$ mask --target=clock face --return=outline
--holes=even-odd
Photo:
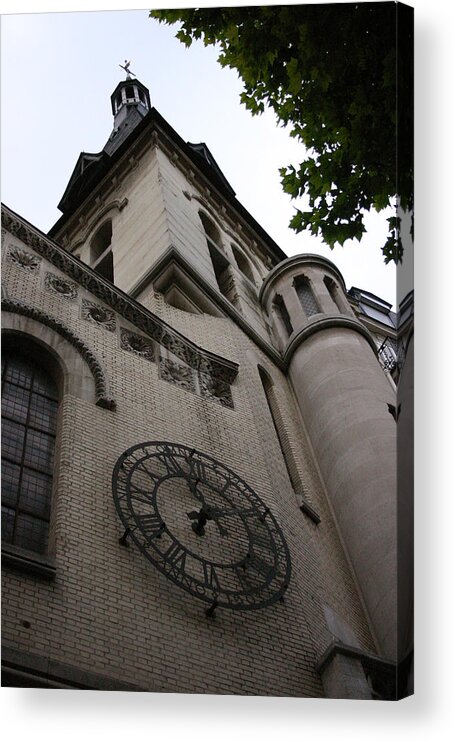
[[[118,459],[113,472],[113,495],[118,514],[128,534],[142,553],[161,572],[180,587],[203,601],[225,608],[245,610],[264,608],[282,597],[289,583],[291,568],[289,551],[282,532],[270,510],[246,482],[231,470],[211,457],[187,446],[166,442],[148,442],[131,447]]]

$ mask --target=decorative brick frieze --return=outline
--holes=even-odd
[[[7,259],[15,265],[30,272],[38,272],[41,264],[41,259],[37,256],[17,246],[9,248],[7,255]]]
[[[230,385],[223,381],[215,378],[203,372],[199,372],[199,385],[201,396],[217,402],[224,407],[234,408],[230,386]]]
[[[170,382],[187,391],[196,392],[195,374],[193,369],[189,367],[169,359],[166,359],[160,356],[159,368],[160,370],[160,377],[164,380]]]
[[[95,383],[96,404],[107,409],[115,410],[115,402],[108,397],[108,386],[105,373],[101,364],[89,346],[64,323],[52,316],[21,301],[10,299],[2,299],[1,307],[3,311],[10,312],[31,318],[52,329],[73,345],[84,359],[89,367]]]
[[[83,298],[81,308],[81,314],[82,318],[111,332],[115,331],[116,325],[115,315],[113,311]]]
[[[120,347],[123,349],[133,353],[138,356],[149,361],[155,361],[155,354],[153,342],[144,336],[130,331],[122,327],[120,330]]]
[[[78,259],[28,225],[4,207],[2,211],[2,225],[11,234],[23,242],[92,294],[118,314],[154,339],[171,352],[194,369],[205,372],[230,384],[236,379],[239,365],[202,349],[173,329],[162,320],[111,284],[106,281]]]
[[[60,296],[62,298],[66,300],[73,301],[78,297],[78,288],[76,283],[67,279],[47,271],[44,278],[44,285],[45,289]]]

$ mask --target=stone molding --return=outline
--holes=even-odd
[[[34,254],[22,249],[18,246],[9,247],[7,254],[7,259],[19,268],[32,272],[38,272],[41,264],[41,258],[40,258]]]
[[[49,291],[68,301],[74,301],[78,295],[78,288],[76,283],[51,272],[47,271],[44,278],[44,288]]]
[[[54,317],[21,301],[10,299],[3,299],[1,305],[3,311],[21,315],[37,321],[52,329],[73,345],[85,361],[90,369],[95,382],[96,405],[114,411],[116,406],[114,401],[108,397],[108,385],[105,373],[99,360],[87,344],[66,325],[62,322]]]
[[[96,303],[86,299],[82,299],[81,310],[81,318],[108,331],[113,332],[116,330],[116,324],[115,313],[111,310],[104,307]]]
[[[284,353],[284,361],[287,369],[295,352],[300,345],[309,337],[316,333],[327,329],[338,328],[343,328],[352,330],[359,333],[366,339],[376,356],[377,356],[377,347],[373,337],[366,327],[358,321],[345,315],[336,315],[314,320],[291,336]]]
[[[198,273],[175,246],[171,245],[160,257],[146,274],[131,290],[133,296],[139,295],[150,283],[154,284],[170,264],[174,263],[183,270],[190,280],[194,281],[223,314],[232,318],[235,322],[272,361],[283,371],[285,370],[281,356],[268,342],[255,331],[237,309],[216,289]],[[207,369],[200,368],[199,370],[208,372],[211,376],[230,383],[228,378],[223,378]]]
[[[17,682],[17,687],[31,687],[34,682],[49,688],[64,688],[69,689],[127,691],[142,691],[143,689],[138,686],[121,680],[78,668],[47,656],[38,655],[5,645],[2,648],[2,672],[12,677],[16,682],[22,680],[24,684]],[[9,687],[6,682],[5,687]]]
[[[97,274],[77,258],[66,251],[5,207],[2,208],[2,224],[5,229],[82,286],[125,319],[147,334],[195,370],[206,372],[212,376],[232,385],[238,373],[238,364],[204,350],[172,328],[164,321],[142,306],[129,296]]]
[[[46,553],[46,554],[37,553],[13,544],[3,543],[1,551],[2,565],[6,565],[18,570],[49,579],[54,579],[56,572],[56,565],[55,558]]]
[[[95,218],[90,220],[90,223],[83,236],[71,245],[71,249],[74,251],[81,245],[85,243],[90,235],[102,220],[111,210],[116,209],[120,212],[128,205],[128,200],[125,196],[122,200],[116,199],[103,206]]]
[[[270,271],[264,280],[259,293],[259,302],[264,305],[273,282],[282,274],[297,267],[315,265],[323,270],[327,270],[334,274],[339,282],[346,295],[346,288],[344,278],[336,265],[326,258],[320,255],[308,253],[292,256],[282,261]]]

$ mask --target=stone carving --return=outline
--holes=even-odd
[[[47,271],[44,280],[44,285],[47,290],[57,294],[61,297],[70,301],[76,300],[78,293],[77,284],[67,279]]]
[[[225,407],[233,408],[234,406],[231,393],[230,385],[226,382],[213,377],[206,373],[200,371],[199,376],[199,384],[201,396],[217,402]]]
[[[108,389],[107,380],[103,369],[95,354],[85,342],[61,321],[46,313],[21,301],[10,299],[2,299],[2,310],[31,318],[47,326],[55,331],[73,345],[84,359],[89,367],[94,379],[96,399],[96,404],[101,407],[114,411],[116,406],[114,401],[108,397]]]
[[[174,384],[181,388],[192,392],[196,392],[196,388],[194,374],[193,370],[189,367],[168,359],[165,359],[160,356],[160,377],[164,380]]]
[[[7,256],[10,262],[12,262],[16,265],[30,272],[38,272],[42,260],[39,257],[19,247],[13,247],[9,249]]]
[[[116,323],[114,312],[102,306],[83,298],[82,303],[81,314],[82,318],[104,328],[105,329],[112,332],[115,331]]]
[[[195,370],[202,370],[230,384],[236,379],[239,365],[203,350],[169,326],[162,320],[125,295],[113,285],[108,283],[71,255],[43,235],[42,236],[26,225],[5,207],[2,212],[2,225],[12,234],[30,247],[60,270],[65,273],[128,321],[154,339]]]
[[[125,328],[121,328],[120,345],[122,349],[132,352],[140,357],[153,362],[155,359],[154,347],[152,342],[146,337],[130,331]]]

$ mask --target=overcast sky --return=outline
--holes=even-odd
[[[277,127],[272,113],[253,118],[238,101],[241,85],[234,71],[222,69],[216,61],[217,51],[198,42],[188,50],[174,38],[177,28],[170,28],[150,19],[146,10],[133,11],[114,11],[16,14],[2,17],[2,52],[2,201],[44,231],[48,230],[59,217],[57,207],[80,151],[97,152],[101,150],[112,128],[110,94],[124,75],[119,66],[126,58],[131,61],[131,68],[150,91],[153,104],[185,141],[206,143],[235,191],[239,200],[288,255],[306,252],[319,253],[333,260],[343,273],[348,289],[353,285],[368,290],[395,304],[395,267],[384,265],[380,250],[387,233],[386,216],[373,213],[367,218],[368,233],[361,242],[351,241],[332,251],[319,240],[306,233],[296,235],[287,227],[295,207],[282,191],[278,172],[279,166],[302,162],[303,148],[290,138],[285,130]]]

